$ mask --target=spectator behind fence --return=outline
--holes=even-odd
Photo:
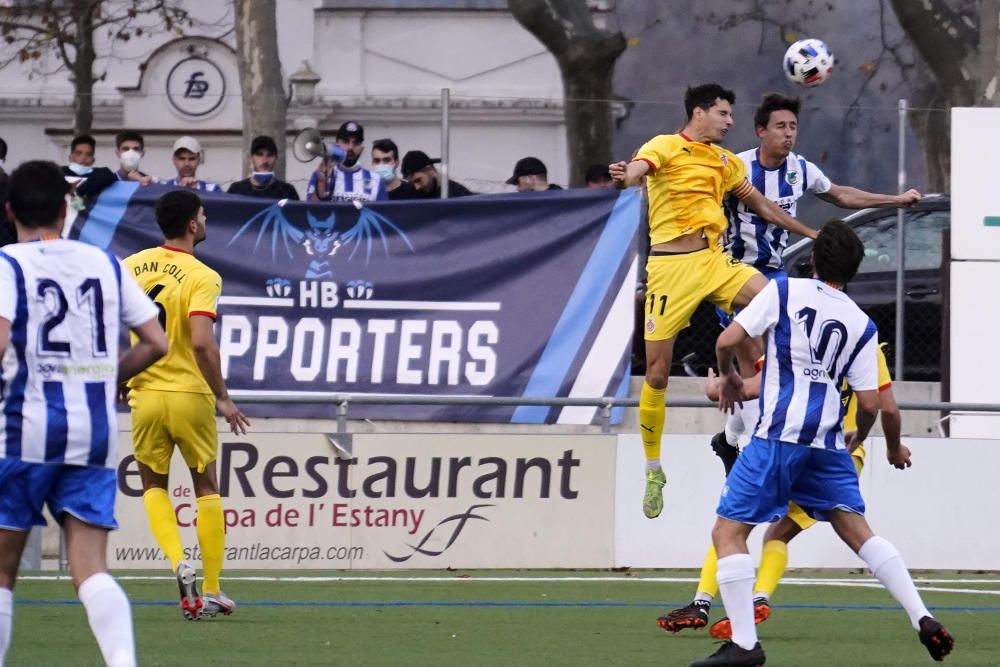
[[[516,162],[512,176],[505,183],[516,186],[518,192],[537,192],[551,190],[562,190],[560,186],[548,183],[546,166],[541,160],[535,157],[524,157]]]
[[[295,188],[289,183],[275,178],[274,169],[278,156],[278,148],[273,138],[265,135],[259,135],[252,140],[250,148],[250,161],[252,169],[252,176],[246,179],[234,182],[228,188],[227,193],[271,199],[288,199],[299,201],[299,196]]]
[[[439,158],[432,159],[424,152],[416,150],[407,152],[403,157],[401,169],[404,178],[412,184],[417,193],[417,198],[423,199],[427,198],[432,199],[441,198],[440,174],[433,165],[440,162]],[[475,194],[456,181],[448,179],[448,198],[467,196]]]
[[[115,173],[118,180],[123,181],[138,181],[143,187],[160,181],[154,177],[144,173],[139,168],[144,152],[144,140],[142,135],[135,131],[126,130],[119,133],[116,137],[116,153],[119,159],[120,167]]]
[[[610,175],[608,165],[604,164],[592,164],[585,171],[585,180],[587,188],[613,188],[613,184]]]
[[[203,151],[199,141],[191,136],[181,136],[174,142],[172,150],[172,160],[177,174],[175,178],[167,182],[167,185],[189,188],[205,192],[222,192],[221,187],[214,182],[197,179],[197,171],[203,159]]]
[[[113,171],[106,167],[94,167],[96,156],[96,141],[93,136],[86,134],[76,136],[72,139],[68,165],[62,167],[62,174],[75,182],[74,192],[81,197],[86,198],[95,196],[117,180]]]
[[[8,148],[7,143],[0,137],[0,246],[4,246],[8,244],[17,242],[16,230],[12,221],[7,218],[6,210],[6,206],[9,194],[9,177],[4,168],[4,164],[6,160]]]
[[[373,170],[382,181],[387,192],[389,200],[415,199],[418,195],[414,187],[407,181],[399,178],[397,171],[399,167],[399,154],[397,145],[392,139],[384,138],[373,142],[371,153]]]
[[[380,178],[357,163],[364,151],[364,131],[361,125],[353,121],[349,121],[340,125],[334,143],[346,153],[341,161],[323,160],[312,175],[307,188],[307,200],[312,201],[372,201],[388,199],[386,190]]]

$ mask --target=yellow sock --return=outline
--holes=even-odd
[[[786,569],[788,557],[786,544],[779,540],[771,540],[764,544],[755,587],[755,595],[760,592],[770,598],[773,594]]]
[[[647,460],[660,461],[661,441],[665,418],[665,407],[664,400],[666,389],[655,389],[645,382],[643,382],[640,395],[639,410],[640,429],[644,449]]]
[[[709,595],[714,598],[718,596],[717,565],[718,559],[716,550],[713,544],[709,549],[706,555],[701,571],[697,592]]]
[[[173,506],[170,500],[166,489],[158,488],[151,488],[142,495],[152,534],[163,552],[170,562],[172,570],[176,570],[177,565],[183,558],[183,546],[180,535]]]
[[[197,516],[197,534],[202,553],[203,569],[203,592],[210,594],[217,594],[221,591],[219,579],[222,569],[225,546],[225,526],[221,498],[217,493],[197,498],[198,507]]]

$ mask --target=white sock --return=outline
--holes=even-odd
[[[733,412],[728,415],[726,422],[724,431],[726,440],[729,445],[734,447],[738,445],[739,438],[743,433],[745,429],[740,406],[736,405]]]
[[[646,470],[661,470],[661,464],[659,459],[646,459]]]
[[[11,638],[13,621],[13,593],[10,589],[0,588],[0,665],[3,665],[8,647],[9,647]]]
[[[874,536],[862,545],[858,552],[859,557],[865,561],[872,573],[909,615],[912,627],[919,632],[919,620],[925,616],[931,616],[920,596],[898,550],[887,540],[878,536]]]
[[[106,571],[93,575],[84,581],[78,589],[78,595],[87,612],[89,623],[108,667],[135,667],[136,661],[132,618],[128,598],[114,579]]]
[[[695,594],[694,601],[696,602],[713,603],[714,596],[710,594],[700,591]]]
[[[749,554],[735,554],[718,560],[717,578],[722,599],[732,627],[732,640],[744,649],[752,650],[758,641],[754,622],[753,591],[755,572],[752,559]]]

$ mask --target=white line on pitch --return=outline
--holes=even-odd
[[[520,583],[563,583],[596,582],[609,583],[613,582],[634,583],[697,583],[699,578],[691,577],[581,577],[577,576],[555,577],[504,577],[372,576],[271,576],[227,574],[225,579],[234,581],[319,583],[326,582],[364,582],[368,583],[387,582],[467,583],[479,582]],[[782,579],[782,583],[791,585],[877,588],[882,586],[877,580],[869,578],[847,578],[843,579],[827,578],[809,578],[789,577]],[[926,584],[1000,584],[1000,580],[992,579],[916,579],[915,582],[921,590],[940,592],[1000,594],[1000,590],[962,589],[926,586]],[[153,581],[168,580],[173,581],[176,577],[159,575],[118,575],[116,579],[135,581]],[[54,574],[50,575],[20,575],[19,580],[47,581],[70,580],[69,575]]]

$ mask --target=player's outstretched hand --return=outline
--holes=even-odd
[[[900,444],[897,448],[887,448],[887,457],[890,464],[897,469],[904,470],[912,465],[911,460],[911,451],[904,445]]]
[[[707,398],[712,401],[718,401],[720,394],[720,380],[712,368],[709,368],[705,386],[705,393]]]
[[[736,405],[743,406],[742,396],[743,380],[735,369],[734,369],[720,378],[719,395],[719,409],[725,413],[734,413]]]
[[[627,167],[627,163],[623,161],[609,164],[609,171],[614,187],[621,188],[625,187],[625,182]]]
[[[251,424],[249,420],[234,403],[230,397],[223,399],[217,399],[217,408],[219,413],[228,423],[232,432],[237,435],[242,435],[246,434],[246,430]]]
[[[897,196],[898,204],[901,207],[910,207],[920,202],[922,196],[920,192],[915,189],[910,189],[905,192]]]
[[[858,438],[857,430],[852,430],[844,433],[845,444],[849,453],[852,453],[860,446],[861,442]]]

